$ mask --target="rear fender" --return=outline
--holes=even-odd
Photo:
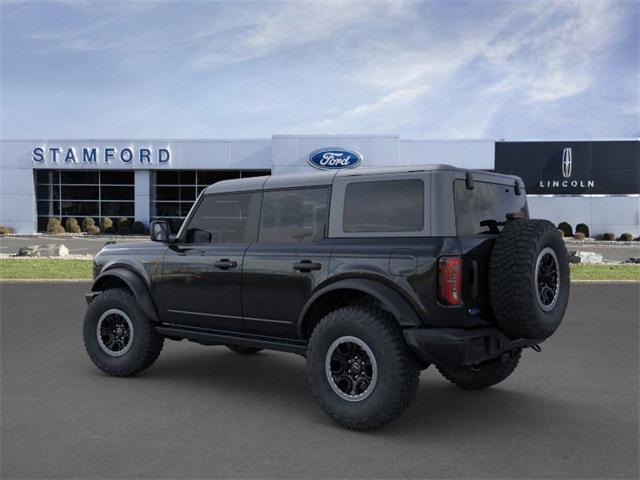
[[[304,335],[305,321],[307,314],[316,302],[321,301],[324,296],[338,290],[347,290],[358,291],[368,295],[376,299],[384,309],[393,315],[401,327],[416,327],[423,326],[421,321],[415,310],[403,296],[391,288],[381,283],[367,279],[346,279],[331,284],[322,288],[312,295],[304,307],[299,317],[298,324],[298,333],[301,337]]]

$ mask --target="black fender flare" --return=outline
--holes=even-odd
[[[158,314],[150,292],[144,280],[138,274],[133,271],[123,267],[118,267],[106,270],[99,274],[94,281],[91,291],[98,292],[102,290],[100,287],[101,282],[110,277],[115,278],[125,283],[134,295],[139,306],[142,310],[152,321],[159,322]]]
[[[374,280],[357,278],[338,281],[322,288],[315,292],[309,299],[303,308],[299,316],[297,328],[298,330],[298,335],[302,336],[305,317],[315,302],[325,295],[333,291],[342,290],[354,290],[362,292],[375,298],[379,301],[383,308],[393,315],[401,327],[419,327],[423,325],[413,306],[399,293],[390,287]]]

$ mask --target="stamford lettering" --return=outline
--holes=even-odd
[[[72,147],[66,147],[49,146],[45,147],[35,147],[32,151],[32,161],[36,163],[51,163],[55,164],[62,163],[99,163],[112,164],[119,163],[131,165],[132,164],[154,164],[152,163],[165,164],[170,163],[171,159],[171,153],[170,149],[164,148],[155,149],[147,148],[134,149],[129,147],[120,149],[113,147],[106,147],[102,149],[95,147],[84,147],[80,148]]]

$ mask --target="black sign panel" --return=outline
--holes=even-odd
[[[495,171],[520,176],[525,182],[527,193],[536,194],[640,194],[640,141],[580,141],[576,142],[495,142]]]

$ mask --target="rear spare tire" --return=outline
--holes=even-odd
[[[530,220],[519,219],[508,221],[497,239],[491,256],[489,276],[489,294],[497,324],[505,334],[511,338],[523,338],[543,340],[550,336],[558,327],[564,315],[568,303],[570,278],[567,251],[563,240],[553,224],[545,220]]]

